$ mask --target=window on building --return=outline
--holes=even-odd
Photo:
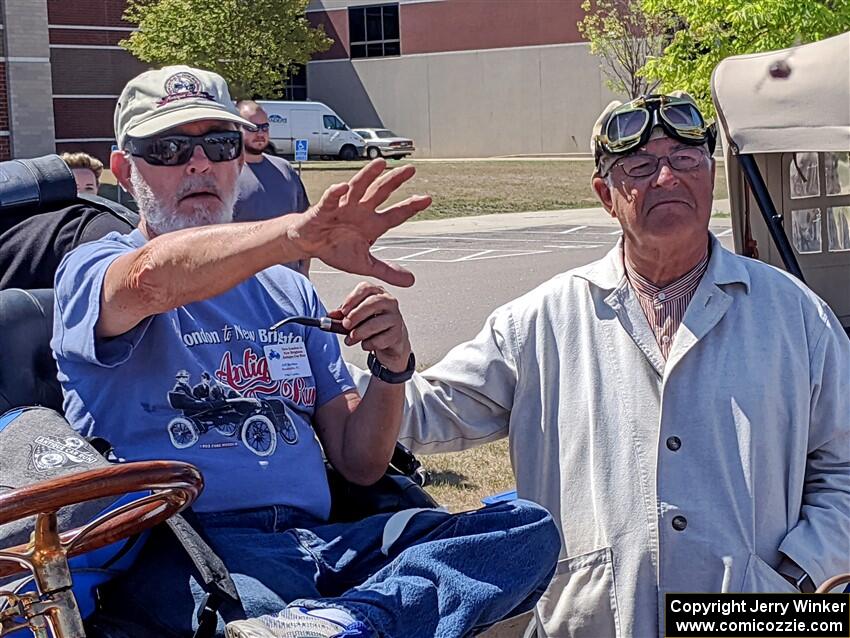
[[[287,100],[292,100],[296,101],[307,100],[307,75],[305,66],[300,66],[295,69],[286,77],[284,85],[284,93],[282,99]]]
[[[355,7],[349,7],[349,38],[351,58],[397,56],[401,54],[399,23],[399,4],[388,4],[375,6]]]

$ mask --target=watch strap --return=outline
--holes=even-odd
[[[374,354],[370,352],[367,358],[367,365],[372,375],[384,382],[392,384],[400,384],[409,380],[412,376],[415,370],[415,358],[412,352],[409,357],[407,366],[405,370],[401,372],[394,372],[384,366],[377,358]]]

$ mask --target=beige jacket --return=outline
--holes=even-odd
[[[733,255],[712,238],[712,254],[707,271],[687,311],[666,365],[636,298],[624,276],[621,244],[599,261],[558,276],[493,313],[476,339],[452,349],[445,359],[410,382],[402,441],[420,453],[455,451],[508,436],[519,496],[542,503],[559,521],[564,544],[555,577],[538,607],[539,624],[549,637],[662,636],[665,592],[794,591],[775,570],[785,554],[805,569],[817,583],[850,568],[850,343],[825,303],[790,276],[765,264]]]

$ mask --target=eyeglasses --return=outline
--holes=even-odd
[[[254,133],[263,132],[268,132],[270,129],[270,123],[266,123],[258,124],[253,124],[253,127],[242,126],[246,131]]]
[[[614,110],[608,119],[601,134],[597,136],[597,148],[611,154],[623,154],[646,144],[650,138],[654,127],[661,126],[668,136],[688,144],[700,145],[707,144],[712,153],[716,139],[716,133],[713,125],[707,125],[697,107],[689,101],[678,97],[659,95],[650,95],[627,103]]]
[[[630,177],[640,178],[654,175],[657,171],[661,162],[666,161],[672,169],[681,172],[692,171],[699,167],[707,155],[701,148],[692,147],[675,150],[670,156],[660,157],[649,154],[637,154],[629,155],[618,161],[612,167],[621,166],[626,175]]]
[[[200,136],[180,135],[168,135],[143,138],[129,138],[125,145],[125,150],[135,157],[140,157],[150,164],[158,166],[176,166],[186,164],[191,158],[196,146],[200,145],[209,160],[213,162],[222,162],[234,160],[240,156],[242,151],[242,135],[240,131],[226,130],[228,131],[213,131]]]

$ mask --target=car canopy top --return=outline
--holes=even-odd
[[[799,151],[847,151],[850,147],[850,31],[828,39],[780,51],[730,57],[722,61],[715,70],[712,79],[712,94],[725,140],[733,154],[775,153]],[[771,77],[770,70],[775,64],[781,70],[786,64],[791,73],[785,78]]]

